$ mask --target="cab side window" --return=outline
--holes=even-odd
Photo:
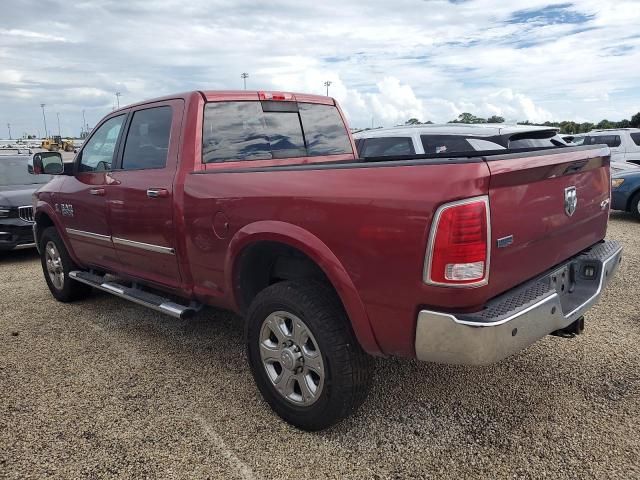
[[[166,167],[172,120],[172,110],[170,106],[162,106],[134,112],[127,135],[122,160],[122,170],[165,168]]]
[[[82,151],[80,159],[79,168],[79,172],[107,171],[111,169],[118,138],[121,129],[125,119],[125,114],[111,118],[103,123],[87,142]]]

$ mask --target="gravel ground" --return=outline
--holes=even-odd
[[[212,309],[187,322],[177,321],[102,293],[80,303],[66,305],[55,302],[47,291],[35,252],[16,252],[0,257],[0,390],[0,478],[288,478],[300,476],[311,478],[640,478],[640,363],[640,314],[637,307],[640,296],[640,223],[625,214],[613,213],[608,235],[625,243],[625,261],[600,304],[588,314],[585,334],[572,340],[548,337],[515,357],[490,367],[476,368],[434,365],[396,359],[378,360],[371,396],[355,416],[327,431],[315,435],[298,431],[279,420],[261,399],[248,370],[238,317]]]

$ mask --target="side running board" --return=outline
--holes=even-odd
[[[84,271],[71,271],[68,276],[75,280],[132,302],[172,316],[181,319],[188,318],[194,314],[201,308],[201,304],[193,303],[188,306],[178,304],[169,299],[156,294],[145,291],[139,288],[125,286],[115,282],[109,281],[103,276]]]

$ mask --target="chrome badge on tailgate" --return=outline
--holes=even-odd
[[[564,202],[565,212],[567,216],[571,216],[575,213],[577,206],[577,192],[575,186],[571,186],[564,189]]]

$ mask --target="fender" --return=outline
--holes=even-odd
[[[78,265],[83,265],[76,256],[69,241],[65,228],[60,222],[59,217],[49,203],[38,199],[35,207],[35,211],[34,215],[37,223],[38,217],[45,215],[50,218],[57,230],[64,244],[66,249],[74,263]]]
[[[233,275],[236,261],[239,257],[243,249],[256,242],[263,241],[269,241],[283,243],[299,250],[305,254],[319,266],[336,290],[344,306],[356,336],[363,349],[368,353],[374,355],[383,355],[372,329],[363,303],[351,279],[346,270],[339,260],[327,246],[317,237],[308,231],[298,226],[280,221],[259,221],[245,226],[236,233],[230,242],[225,261],[225,287],[236,310],[240,310],[233,286]]]

